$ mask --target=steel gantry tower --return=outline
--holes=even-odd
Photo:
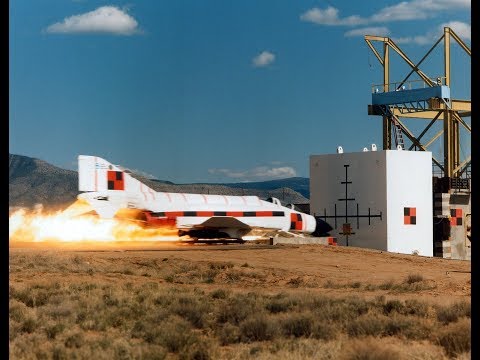
[[[471,116],[471,100],[461,99],[454,99],[450,98],[451,72],[450,48],[452,38],[456,41],[468,56],[471,57],[471,50],[451,28],[445,26],[443,34],[416,64],[405,54],[391,38],[378,36],[366,35],[365,41],[383,67],[383,84],[372,86],[372,103],[368,108],[368,115],[379,115],[383,117],[383,150],[392,149],[392,134],[393,132],[396,147],[405,149],[404,135],[412,142],[407,150],[415,150],[426,151],[429,146],[443,134],[443,162],[433,157],[434,166],[440,169],[444,177],[451,179],[468,178],[471,160],[470,149],[463,160],[460,159],[460,125],[470,133],[472,127],[463,119]],[[418,68],[443,39],[443,45],[444,75],[432,78]],[[408,64],[410,71],[401,82],[390,83],[390,48],[394,51]],[[405,126],[405,119],[411,118],[430,120],[424,130],[417,136]],[[424,141],[424,136],[431,127],[443,120],[443,126],[429,141]],[[377,50],[371,42],[383,42],[383,57]],[[415,73],[419,76],[419,80],[409,80],[410,76]]]

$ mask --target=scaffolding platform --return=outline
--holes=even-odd
[[[442,99],[445,103],[450,104],[450,87],[443,85],[436,86],[421,88],[400,90],[385,92],[376,92],[372,93],[372,105],[386,105],[409,104],[414,104],[423,101],[427,101],[430,99],[435,98]]]

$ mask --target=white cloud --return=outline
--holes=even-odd
[[[366,19],[364,19],[356,15],[347,17],[342,19],[338,17],[339,9],[329,6],[324,10],[317,8],[313,8],[307,11],[299,17],[301,20],[321,25],[357,25],[366,23]]]
[[[430,18],[435,16],[440,12],[454,10],[471,10],[471,0],[412,0],[410,1],[403,1],[391,6],[383,8],[369,17],[365,18],[358,15],[354,15],[343,18],[338,18],[339,11],[336,7],[329,6],[325,9],[320,9],[315,7],[307,11],[300,16],[300,20],[322,25],[337,26],[341,25],[348,26],[396,21],[414,20]]]
[[[207,171],[211,174],[217,174],[241,181],[260,181],[276,179],[281,179],[288,178],[296,176],[296,171],[291,167],[286,166],[280,167],[274,167],[261,166],[251,169],[243,171],[239,171],[228,169],[210,169]]]
[[[252,62],[255,67],[262,67],[267,66],[274,62],[275,58],[274,54],[267,51],[264,51],[252,59]]]
[[[471,27],[469,24],[457,21],[453,21],[441,24],[435,29],[430,31],[423,35],[419,35],[407,37],[393,38],[394,41],[399,44],[412,43],[420,45],[433,44],[443,33],[445,27],[450,27],[462,40],[467,41],[471,41]]]
[[[408,20],[423,19],[435,16],[437,12],[449,10],[467,9],[471,9],[471,0],[414,0],[410,1],[403,1],[395,5],[389,6],[382,9],[376,14],[372,15],[371,20],[374,22],[383,22]]]
[[[82,14],[70,16],[61,21],[48,26],[45,32],[52,33],[109,33],[119,35],[130,35],[141,32],[138,29],[138,22],[124,11],[114,6],[102,6],[93,11]]]
[[[441,32],[443,32],[443,28],[446,27],[450,27],[462,40],[466,40],[470,41],[471,39],[471,25],[463,22],[455,21],[450,21],[452,22],[445,23],[439,26]]]
[[[362,36],[366,35],[387,36],[390,34],[390,30],[386,27],[366,27],[364,28],[359,28],[348,31],[343,35],[346,37]]]

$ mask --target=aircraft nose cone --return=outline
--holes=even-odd
[[[311,235],[318,236],[329,236],[329,231],[333,230],[332,226],[330,225],[325,221],[318,217],[316,217],[316,227],[314,233]]]

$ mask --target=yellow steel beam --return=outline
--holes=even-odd
[[[453,154],[453,162],[452,167],[455,169],[460,163],[460,139],[459,124],[458,120],[452,122],[453,138],[452,148]],[[452,170],[452,177],[454,173],[454,170]]]
[[[397,109],[396,108],[392,111],[395,116],[405,118],[429,119],[432,119],[437,115],[438,111],[426,111],[418,112],[406,113],[402,113]],[[444,111],[442,110],[438,110],[442,112]]]
[[[384,43],[384,55],[383,59],[384,77],[384,92],[388,92],[389,90],[389,70],[390,66],[389,57],[389,47],[387,43]]]
[[[471,100],[451,99],[452,106],[452,110],[457,111],[467,111],[471,112]]]
[[[389,38],[388,39],[388,45],[398,53],[404,60],[429,86],[433,86],[433,81],[424,73],[420,70],[418,68],[417,70],[415,65],[397,45]]]
[[[444,60],[445,80],[445,84],[446,86],[450,86],[450,28],[448,27],[444,27]]]
[[[421,112],[403,113],[397,108],[392,109],[393,114],[397,120],[403,132],[412,142],[411,149],[415,146],[424,151],[443,133],[444,162],[442,166],[436,159],[432,157],[433,162],[441,168],[446,176],[451,177],[455,175],[460,176],[470,162],[470,157],[459,165],[460,148],[459,123],[471,132],[471,127],[461,118],[471,116],[471,100],[451,99],[451,108],[447,108],[444,104],[430,104],[430,110]],[[415,71],[428,86],[436,85],[419,67],[439,43],[444,39],[444,56],[445,86],[451,86],[450,55],[450,36],[456,41],[469,56],[471,56],[471,50],[458,36],[453,30],[445,26],[443,34],[416,65],[408,57],[395,43],[392,39],[386,37],[367,35],[364,38],[384,69],[384,91],[389,91],[389,50],[390,46],[412,69],[400,85],[401,86]],[[418,139],[409,130],[400,120],[399,117],[406,118],[429,119],[431,120]],[[443,127],[427,144],[423,145],[419,141],[443,113]],[[391,149],[391,123],[390,118],[383,116],[383,141],[384,149]],[[384,43],[384,53],[382,58],[371,42],[380,41]],[[373,107],[369,104],[369,114],[373,114]]]
[[[427,119],[432,119],[437,116],[438,111],[443,111],[447,107],[442,103],[440,108],[426,111],[414,112],[409,113],[407,112],[402,113],[396,108],[392,109],[393,114],[398,117],[410,118]],[[469,100],[452,99],[451,101],[452,105],[451,110],[455,111],[459,117],[466,117],[471,116],[471,101]],[[468,129],[470,127],[463,125]],[[458,120],[461,122],[464,120]]]
[[[365,40],[375,41],[379,41],[384,42],[388,41],[389,38],[388,37],[384,37],[371,35],[366,35],[364,36]]]
[[[400,125],[403,133],[406,134],[409,139],[417,146],[421,149],[421,150],[426,151],[426,148],[420,142],[400,120],[401,119],[396,118],[397,121]]]
[[[461,176],[462,174],[466,169],[471,162],[471,156],[470,156],[461,163],[455,170],[454,168],[454,173],[457,173],[458,176]]]
[[[400,125],[403,133],[417,146],[423,151],[427,151],[427,146],[422,145],[420,142],[408,129],[397,117],[396,119]],[[432,160],[436,165],[442,169],[442,171],[445,171],[444,168],[436,158],[432,155]]]
[[[392,110],[392,112],[395,116],[403,118],[420,119],[433,119],[438,112],[438,111],[442,111],[443,113],[443,110],[434,111],[430,111],[414,112],[410,113],[404,112],[406,113],[402,113],[397,109],[396,108]],[[456,114],[460,117],[467,117],[471,116],[471,112],[465,112]],[[373,115],[371,114],[369,113],[369,115]]]
[[[421,139],[424,135],[435,122],[441,114],[443,112],[438,112],[437,114],[430,122],[427,126],[418,137],[417,140],[420,142]],[[414,146],[414,144],[412,144],[409,149],[410,151]]]
[[[378,52],[375,48],[370,41],[370,40],[365,39],[365,40],[367,44],[373,52],[382,66],[383,66],[383,60]]]
[[[469,156],[459,165],[454,169],[453,168],[453,172],[454,174],[460,171],[464,166],[468,165],[472,161],[472,157],[470,156]]]
[[[418,139],[414,136],[402,122],[397,118],[396,120],[397,120],[401,127],[402,131],[412,142],[413,143],[423,151],[427,151],[427,149],[428,145],[425,146],[420,143]],[[432,155],[432,161],[443,171],[445,171],[444,168],[440,162]]]
[[[452,118],[450,111],[445,111],[444,114],[444,147],[443,145],[444,151],[444,159],[443,163],[445,168],[445,176],[452,177],[453,173],[453,152],[452,145],[453,141]]]
[[[425,144],[425,148],[427,148],[439,137],[443,134],[444,130],[442,128],[441,130],[436,133],[438,134],[436,134]]]
[[[420,148],[420,150],[425,151],[427,151],[428,146],[440,136],[443,131],[442,129],[432,140],[431,138],[430,142],[426,145],[422,145],[419,140],[410,131],[401,121],[397,116],[396,120],[399,124],[403,133],[411,140],[413,144]],[[445,169],[439,161],[432,155],[432,161],[443,171],[445,171]]]
[[[389,49],[388,44],[384,41],[383,52],[383,66],[384,74],[383,72],[384,84],[384,92],[389,92],[389,70],[390,66],[389,57]],[[391,131],[391,122],[388,116],[383,116],[383,150],[391,149],[392,142]]]
[[[453,117],[459,122],[470,132],[471,132],[471,127],[459,116],[456,112],[452,112]]]
[[[470,57],[471,55],[471,50],[458,36],[451,28],[450,30],[450,34],[464,50]]]
[[[400,84],[398,87],[399,88],[403,85],[405,81],[407,81],[410,76],[417,70],[419,70],[419,68],[418,68],[421,64],[428,56],[443,38],[444,36],[443,34],[430,49],[418,63],[414,66],[410,72],[404,79]]]

